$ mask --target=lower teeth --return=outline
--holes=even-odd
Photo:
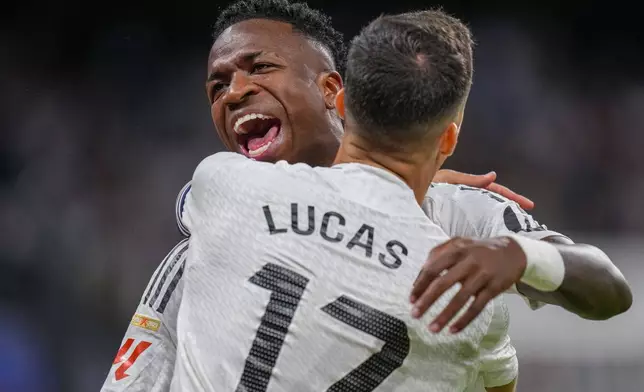
[[[255,150],[249,150],[249,155],[252,157],[254,157],[259,155],[266,151],[270,146],[272,143],[272,141],[269,142]]]

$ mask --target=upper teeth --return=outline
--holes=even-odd
[[[235,133],[240,134],[246,133],[241,127],[245,122],[256,119],[271,119],[272,117],[257,113],[252,113],[254,114],[248,114],[241,117],[237,119],[235,123],[233,128]]]

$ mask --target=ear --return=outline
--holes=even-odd
[[[345,95],[345,91],[343,87],[336,95],[335,102],[336,111],[341,119],[345,119],[345,103],[344,99]]]
[[[458,124],[452,121],[443,132],[440,138],[439,143],[439,151],[440,155],[447,157],[452,155],[457,145],[458,141],[458,137],[460,132],[460,128]]]
[[[334,109],[336,106],[336,96],[343,87],[342,79],[339,73],[335,71],[327,73],[321,74],[318,81],[318,85],[322,91],[325,103],[327,109]]]

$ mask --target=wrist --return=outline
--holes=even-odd
[[[557,290],[561,285],[563,281],[565,273],[565,267],[563,258],[556,246],[547,242],[532,239],[517,235],[508,235],[522,250],[525,255],[526,263],[526,267],[520,279],[521,282],[538,290],[546,292],[551,292]]]

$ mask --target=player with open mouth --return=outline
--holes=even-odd
[[[278,148],[282,140],[281,135],[281,121],[276,117],[261,113],[251,112],[247,114],[240,113],[233,117],[233,131],[237,135],[237,139],[241,153],[248,157],[258,160],[262,160],[262,158],[270,158],[272,152]]]
[[[343,127],[336,105],[343,83],[339,72],[345,61],[341,34],[333,29],[327,17],[302,3],[292,4],[285,0],[244,0],[231,5],[220,13],[215,29],[215,41],[208,59],[206,90],[216,131],[227,149],[261,161],[272,162],[284,160],[292,164],[302,162],[312,166],[330,166],[334,161]],[[464,308],[472,295],[481,307],[507,283],[508,271],[517,269],[516,259],[494,257],[489,253],[520,242],[532,249],[537,258],[554,254],[546,271],[555,283],[541,290],[519,281],[516,288],[534,303],[539,301],[558,305],[585,318],[606,319],[626,311],[633,302],[628,283],[606,255],[592,246],[579,245],[539,224],[515,203],[484,190],[457,185],[433,184],[420,208],[451,237],[488,237],[513,236],[514,240],[481,247],[461,238],[444,243],[418,277],[411,294],[415,316],[423,314],[442,292],[442,288],[452,287],[455,281],[463,282],[457,301],[450,304],[429,327],[432,332],[440,332],[462,307],[466,313],[449,326],[450,331],[458,322],[462,328],[478,314],[474,306]],[[188,290],[188,245],[192,252],[204,238],[211,240],[213,236],[201,234],[184,240],[169,253],[152,277],[103,387],[104,392],[170,391],[178,360],[186,360],[185,356],[177,355],[179,312],[185,292],[197,299],[196,304],[217,304],[217,299],[228,300],[231,292],[224,291],[221,296],[207,296],[208,292],[223,287],[208,281],[208,287]],[[279,348],[264,356],[250,356],[250,365],[262,364],[261,372],[245,371],[238,391],[248,384],[248,379],[260,377],[266,382],[262,389],[254,386],[252,390],[264,390],[273,373],[271,367],[263,366],[266,358],[278,358]],[[210,324],[231,320],[211,317],[203,322],[185,323],[183,327],[200,328],[207,332],[202,337],[229,341],[229,336]],[[382,90],[399,97],[410,95],[418,85],[402,78],[406,83],[401,93],[398,79],[392,81]],[[237,225],[247,224],[242,215],[249,209],[229,209],[217,217]],[[192,193],[187,185],[178,197],[176,213],[181,230],[188,237],[190,228],[181,222],[185,196]],[[262,278],[249,283],[245,274],[243,288],[249,288],[249,299],[266,290],[255,286],[275,283]],[[216,248],[233,252],[235,261],[225,264],[233,269],[239,267],[238,248],[232,245],[237,238],[232,235],[232,241]],[[500,385],[478,376],[468,391],[477,391]],[[401,112],[425,107],[429,100],[420,100],[421,105],[413,106],[404,101],[393,113],[399,121]],[[353,88],[369,81],[363,70],[354,73]],[[272,170],[273,166],[260,164],[241,158],[241,164],[254,168]],[[231,225],[222,227],[221,233],[247,234]],[[281,367],[274,373],[280,377],[299,374]],[[238,197],[236,193],[214,186],[212,192]],[[362,193],[359,181],[343,185]],[[243,201],[258,201],[258,196],[248,191]],[[250,352],[237,346],[231,352],[245,356]],[[235,381],[243,370],[239,367],[228,378]],[[478,253],[477,257],[463,257],[465,250]],[[495,327],[502,330],[508,327],[502,319]],[[259,339],[258,347],[264,351],[267,340]],[[240,314],[247,309],[243,306],[230,307]],[[243,338],[249,344],[256,329]],[[236,333],[241,330],[236,323],[229,330]],[[446,56],[446,61],[469,56]],[[264,178],[256,173],[254,178],[259,184]],[[441,65],[441,55],[431,59]],[[457,137],[460,126],[449,134]],[[336,214],[333,222],[345,222]],[[200,367],[208,361],[192,361]],[[372,245],[370,241],[362,245],[368,250]],[[239,162],[239,155],[227,154]],[[210,350],[208,354],[218,355],[220,351]],[[293,361],[295,368],[305,362]],[[566,245],[558,247],[545,241]],[[213,367],[207,367],[206,373],[211,374]],[[390,175],[393,184],[400,181]],[[506,317],[506,312],[494,312]],[[369,326],[368,320],[359,325]]]

